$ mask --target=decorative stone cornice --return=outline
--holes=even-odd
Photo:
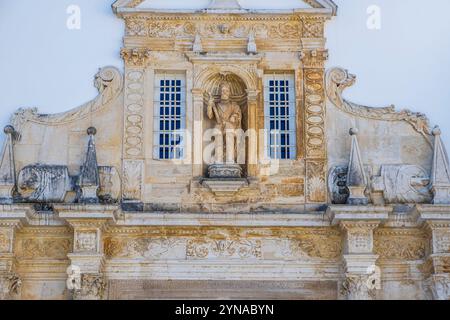
[[[267,14],[283,12],[288,13],[294,12],[308,14],[321,13],[330,15],[336,15],[338,7],[332,0],[302,0],[312,8],[305,8],[289,10],[259,10],[242,8],[238,0],[211,0],[210,4],[202,10],[192,9],[193,10],[185,9],[166,10],[166,12],[185,13],[197,13],[200,11],[205,13],[212,12],[221,12],[223,13],[228,12],[236,14],[237,13],[256,13]],[[165,12],[165,9],[155,9],[137,8],[146,0],[116,0],[112,5],[113,11],[117,14],[129,12]]]

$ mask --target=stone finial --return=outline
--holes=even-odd
[[[97,194],[99,187],[99,173],[96,153],[95,140],[95,136],[97,131],[94,127],[90,127],[87,131],[89,138],[87,153],[85,162],[81,169],[80,180],[80,186],[82,194],[81,197],[81,202],[86,203],[98,203],[99,201]]]
[[[201,53],[204,52],[203,49],[202,41],[201,40],[201,36],[198,34],[196,34],[194,39],[193,48],[193,52],[197,53]]]
[[[448,155],[445,147],[442,142],[441,135],[441,129],[437,126],[431,131],[434,137],[434,150],[431,181],[433,194],[434,194],[433,204],[450,204],[450,168]]]
[[[241,9],[241,7],[238,0],[212,0],[208,8],[207,9],[226,10],[237,10]]]
[[[256,54],[257,52],[257,46],[255,41],[255,37],[253,33],[250,33],[249,35],[247,49],[247,53],[250,54]]]
[[[347,204],[354,205],[364,205],[368,204],[368,199],[365,195],[365,191],[367,187],[367,178],[365,172],[363,163],[358,142],[357,137],[359,130],[355,128],[351,128],[349,132],[351,136],[351,148],[349,164],[348,168],[347,181],[347,186],[350,192],[350,195],[347,201]]]
[[[1,154],[0,155],[0,203],[7,204],[12,203],[13,199],[13,191],[16,185],[16,176],[14,158],[14,136],[16,132],[13,126],[8,125],[4,128],[4,132],[6,135],[4,146]]]

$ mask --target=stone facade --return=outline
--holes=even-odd
[[[112,5],[116,15],[125,22],[124,48],[119,51],[126,65],[122,71],[112,67],[102,67],[94,77],[99,96],[79,108],[56,115],[40,115],[36,109],[18,109],[5,129],[6,140],[0,159],[0,299],[155,299],[159,298],[352,299],[450,299],[450,165],[438,128],[431,129],[426,116],[406,110],[397,112],[394,107],[376,108],[358,105],[343,98],[343,91],[355,83],[355,77],[342,68],[324,69],[328,55],[324,34],[326,22],[336,14],[337,7],[329,0],[304,1],[309,8],[283,11],[244,10],[237,1],[214,1],[204,11],[156,11],[143,7],[143,1],[118,0]],[[270,129],[289,132],[289,138],[271,138]],[[214,128],[230,129],[237,136],[230,139],[224,132],[208,134]],[[218,136],[227,143],[217,147]],[[216,159],[208,163],[208,153]],[[221,149],[227,156],[218,158]]]

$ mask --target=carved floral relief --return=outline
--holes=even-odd
[[[41,239],[37,238],[28,238],[26,239],[19,239],[18,242],[17,252],[16,253],[18,258],[29,259],[49,258],[50,259],[67,259],[67,254],[71,252],[72,248],[72,243],[70,239],[60,238],[45,238]]]

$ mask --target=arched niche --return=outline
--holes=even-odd
[[[240,106],[242,113],[242,129],[245,133],[249,127],[248,93],[248,88],[246,82],[241,77],[234,73],[229,71],[222,71],[211,74],[203,80],[202,86],[204,97],[204,106],[203,110],[204,114],[203,119],[203,130],[214,128],[215,124],[214,120],[210,120],[206,115],[206,107],[210,97],[213,96],[216,102],[219,102],[221,97],[220,90],[221,84],[225,82],[229,84],[231,88],[231,100],[235,102]],[[246,165],[248,162],[248,143],[247,141],[245,153]],[[242,164],[244,175],[247,175],[247,166]],[[207,173],[207,166],[204,166],[203,171],[205,177]],[[206,141],[203,146],[204,149],[210,142]]]

